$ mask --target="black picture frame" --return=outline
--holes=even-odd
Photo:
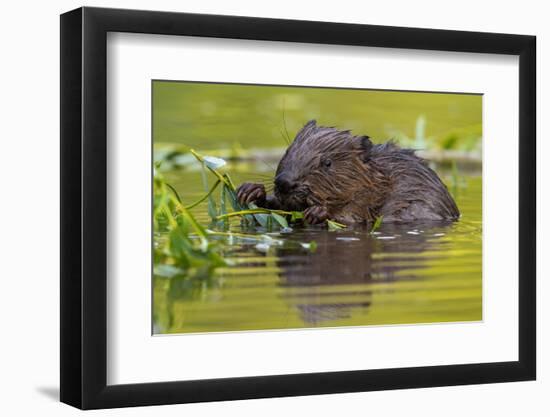
[[[61,360],[61,401],[79,408],[86,409],[290,396],[532,380],[536,377],[536,163],[535,127],[536,90],[536,40],[533,36],[272,19],[259,18],[94,8],[85,7],[63,14],[61,18]],[[107,315],[106,311],[107,285],[106,261],[107,253],[107,172],[106,49],[108,32],[122,32],[328,44],[519,55],[519,271],[519,361],[300,374],[119,385],[107,386]]]

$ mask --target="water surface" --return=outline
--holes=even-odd
[[[191,277],[153,278],[154,328],[155,333],[180,333],[443,322],[480,320],[482,316],[482,221],[480,164],[466,168],[452,156],[445,166],[433,166],[448,185],[462,213],[459,222],[399,225],[383,224],[375,235],[359,229],[330,232],[321,228],[296,228],[282,238],[298,242],[316,241],[317,249],[313,252],[299,248],[264,247],[240,241],[226,248],[225,256],[233,265]],[[265,181],[272,177],[278,158],[266,160],[258,155],[263,151],[280,150],[309,119],[316,119],[319,125],[350,129],[356,134],[368,134],[376,144],[394,138],[403,147],[450,152],[481,152],[482,96],[477,95],[239,85],[155,81],[153,85],[153,137],[156,158],[160,158],[176,146],[188,145],[205,154],[220,152],[237,156],[226,168],[236,184],[246,181]],[[200,173],[183,163],[183,168],[165,172],[166,179],[177,189],[186,205],[195,201],[204,194]],[[192,210],[204,226],[210,223],[204,204]],[[241,231],[236,222],[233,230]]]
[[[461,188],[455,190],[457,203],[462,213],[459,222],[445,223],[383,224],[373,235],[363,228],[333,231],[318,227],[297,227],[291,232],[273,236],[303,242],[316,241],[316,251],[261,246],[254,243],[240,243],[229,247],[224,255],[235,265],[218,269],[212,276],[190,279],[156,277],[154,283],[154,309],[155,329],[156,333],[176,333],[323,327],[482,320],[481,239],[481,177],[465,177]],[[174,172],[171,181],[180,189],[193,189],[197,183],[195,175]],[[203,193],[199,186],[195,193],[187,192],[191,201]],[[207,225],[209,218],[204,214],[200,219]],[[207,213],[203,207],[197,213]],[[241,231],[236,224],[233,230]]]

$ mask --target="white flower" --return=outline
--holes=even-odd
[[[206,166],[212,169],[217,169],[226,165],[226,161],[224,159],[216,157],[210,156],[204,156],[203,159]]]

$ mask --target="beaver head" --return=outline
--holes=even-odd
[[[365,174],[373,145],[368,136],[353,136],[349,130],[342,131],[331,127],[321,127],[316,125],[316,121],[312,119],[298,133],[279,163],[276,171],[274,192],[282,207],[288,210],[303,210],[309,206],[320,205],[331,207],[343,206],[352,200],[356,191],[364,188],[366,179]]]

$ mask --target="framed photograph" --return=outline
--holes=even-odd
[[[61,15],[61,401],[85,409],[534,380],[536,375],[535,258],[535,37],[531,36],[242,17],[94,8],[84,7]]]

